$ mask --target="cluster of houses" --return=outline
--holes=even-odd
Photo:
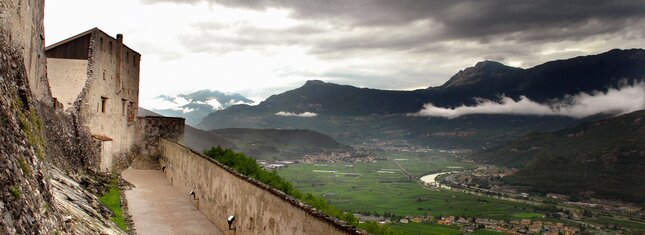
[[[436,222],[436,224],[450,226],[458,226],[463,232],[468,233],[481,229],[486,229],[511,234],[538,234],[569,235],[578,234],[579,230],[561,223],[546,222],[540,221],[533,221],[529,219],[515,220],[508,221],[483,218],[473,218],[449,216],[443,217],[437,220],[432,216],[407,216],[400,219],[399,222],[404,224],[411,223]]]
[[[301,159],[295,161],[298,163],[305,163],[309,164],[316,163],[346,163],[369,162],[375,162],[381,160],[386,160],[385,158],[379,157],[374,153],[370,151],[360,150],[356,150],[349,152],[338,152],[322,153],[310,154],[306,155]]]

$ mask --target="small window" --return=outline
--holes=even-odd
[[[134,68],[135,67],[137,67],[136,55],[133,55],[132,58]]]
[[[104,45],[103,38],[104,37],[100,37],[99,40],[99,44],[100,50],[104,51],[102,50],[104,50],[104,46],[103,43]]]
[[[127,112],[128,116],[128,122],[134,122],[135,120],[135,113],[136,109],[133,102],[128,102]]]
[[[126,105],[127,101],[126,99],[122,99],[122,116],[125,116],[126,114]]]
[[[113,52],[113,44],[111,40],[109,43],[109,51],[111,55]]]
[[[102,76],[103,80],[106,80],[106,72],[104,69]]]
[[[125,61],[127,65],[128,63],[129,65],[129,51],[126,51]]]
[[[101,105],[100,109],[102,113],[106,113],[107,107],[106,107],[107,105],[107,101],[109,99],[105,97],[101,97]]]

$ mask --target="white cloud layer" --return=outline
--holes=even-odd
[[[417,113],[410,115],[417,116],[424,116],[443,117],[451,119],[470,114],[504,114],[554,116],[566,116],[580,118],[600,113],[609,114],[623,114],[640,110],[645,109],[645,81],[631,86],[626,86],[616,89],[610,89],[606,92],[594,92],[590,94],[582,93],[545,104],[541,104],[524,97],[516,101],[508,97],[503,97],[500,102],[488,100],[482,100],[475,106],[461,106],[454,108],[444,108],[435,106],[430,103],[424,105],[424,108]]]
[[[178,96],[177,97],[173,97],[174,99],[173,101],[159,97],[143,99],[140,99],[140,106],[153,109],[164,109],[183,110],[182,106],[190,103],[190,101]],[[186,112],[186,110],[183,111]]]
[[[275,114],[275,115],[280,116],[286,116],[301,117],[305,117],[309,118],[310,117],[314,117],[318,116],[318,114],[311,112],[298,113],[281,111],[276,113]]]

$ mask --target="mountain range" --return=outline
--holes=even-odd
[[[528,99],[539,104],[547,104],[556,100],[567,102],[567,98],[584,93],[592,94],[628,85],[641,84],[645,81],[645,50],[639,49],[620,50],[616,49],[600,54],[548,62],[528,69],[516,68],[491,61],[484,61],[458,72],[441,86],[411,91],[398,91],[361,88],[318,81],[307,81],[302,87],[272,96],[255,106],[237,105],[210,113],[197,126],[204,130],[227,128],[285,128],[314,130],[328,135],[344,143],[355,144],[396,139],[419,145],[442,148],[488,148],[536,130],[556,130],[577,124],[577,118],[558,116],[503,114],[496,115],[484,114],[465,115],[450,119],[415,115],[428,104],[447,109],[464,105],[475,106],[486,100],[499,103],[505,97],[514,100]]]
[[[206,116],[214,111],[225,109],[231,106],[241,104],[252,104],[255,102],[239,94],[227,94],[219,91],[211,90],[200,90],[195,92],[186,94],[180,94],[175,96],[161,95],[155,98],[155,103],[161,104],[160,107],[151,107],[153,111],[166,116],[184,117],[189,125],[196,125]]]
[[[478,99],[499,100],[501,94],[518,100],[522,95],[537,102],[544,102],[554,99],[561,99],[568,95],[574,95],[582,92],[603,91],[645,79],[645,50],[640,49],[620,50],[616,49],[597,55],[583,56],[565,60],[552,61],[527,69],[511,67],[492,61],[484,61],[458,72],[441,86],[409,91],[380,90],[333,84],[315,80],[306,82],[302,87],[279,94],[271,96],[256,106],[240,105],[230,109],[213,113],[213,117],[225,112],[237,112],[246,110],[258,112],[290,112],[297,113],[310,112],[322,115],[351,115],[355,116],[376,114],[417,113],[427,102],[442,107],[453,107],[461,105],[476,105]],[[206,119],[199,125],[207,127],[210,120]]]

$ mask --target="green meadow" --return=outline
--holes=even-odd
[[[462,234],[459,228],[455,226],[446,226],[433,224],[421,223],[410,223],[406,224],[397,224],[393,225],[395,228],[405,232],[406,234],[415,235],[458,235]]]
[[[457,161],[448,156],[420,154],[392,154],[384,153],[390,160],[367,163],[308,164],[294,164],[280,170],[278,174],[293,183],[296,188],[304,192],[308,192],[321,196],[333,205],[343,210],[358,213],[404,216],[408,215],[459,216],[492,218],[497,219],[514,219],[516,214],[534,212],[532,207],[528,205],[471,195],[463,193],[434,189],[425,189],[412,180],[398,168],[394,161],[398,162],[411,174],[417,177],[430,173],[472,168],[474,165]]]

